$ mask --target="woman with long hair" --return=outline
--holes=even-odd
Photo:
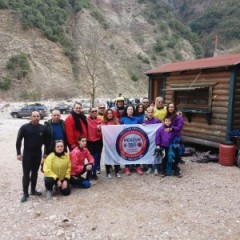
[[[83,135],[87,137],[88,135],[88,126],[87,119],[82,110],[82,106],[81,103],[75,103],[73,107],[73,110],[66,119],[65,122],[65,126],[66,134],[69,150],[72,151],[77,145],[78,147],[78,139]]]
[[[141,124],[142,124],[144,120],[145,115],[146,117],[144,105],[141,103],[137,105],[136,108],[136,117],[138,117],[140,125]]]
[[[114,114],[113,110],[109,108],[109,109],[106,110],[104,114],[103,119],[102,125],[119,125],[119,121],[118,118],[115,117]],[[111,179],[112,177],[110,172],[111,168],[111,165],[105,165],[106,169],[106,174],[108,179]],[[119,173],[120,165],[114,165],[115,175],[117,178],[121,178],[121,175]]]
[[[172,102],[169,102],[167,106],[167,118],[168,116],[171,120],[171,129],[170,127],[168,131],[170,131],[174,132],[174,137],[181,137],[181,132],[183,128],[184,124],[184,121],[182,116],[178,113],[176,105]]]

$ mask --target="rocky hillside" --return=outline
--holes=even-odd
[[[50,29],[40,25],[48,18],[36,10],[35,16],[41,15],[42,22],[37,21],[28,23],[34,15],[24,19],[32,10],[28,7],[21,12],[18,7],[13,8],[9,0],[5,10],[0,10],[0,54],[5,57],[0,59],[0,91],[2,99],[24,99],[37,100],[55,98],[61,98],[65,99],[70,97],[89,98],[87,97],[115,98],[120,92],[126,97],[147,96],[148,88],[147,79],[144,74],[145,71],[159,65],[172,61],[202,57],[204,52],[196,34],[192,32],[188,26],[180,21],[180,18],[190,24],[189,20],[181,14],[184,6],[173,0],[164,0],[160,1],[150,0],[128,0],[124,1],[110,0],[92,0],[89,5],[88,1],[82,0],[74,1],[84,4],[80,11],[68,12],[67,21],[60,21],[69,44],[66,55],[66,43],[57,35],[52,37]],[[24,72],[20,78],[15,69],[9,67],[11,57],[24,52],[28,58],[29,70]],[[206,9],[208,4],[198,3],[198,8],[194,9],[194,1],[186,0],[180,2],[189,4],[191,12],[198,11],[202,14],[200,9]],[[19,63],[15,63],[15,68],[19,69]],[[33,0],[35,4],[42,2]]]

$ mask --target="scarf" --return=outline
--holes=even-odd
[[[76,128],[79,132],[82,132],[82,129],[81,122],[83,122],[83,124],[87,127],[88,124],[87,123],[86,116],[82,113],[78,114],[73,111],[72,110],[71,114],[74,120]]]
[[[65,152],[64,151],[60,153],[57,153],[54,149],[54,153],[58,158],[59,156],[59,158],[65,154]]]

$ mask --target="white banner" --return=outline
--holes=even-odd
[[[157,130],[162,124],[158,124],[144,125],[135,124],[133,125],[102,125],[103,141],[103,156],[105,164],[114,165],[120,164],[124,165],[133,164],[153,164],[154,162],[155,139],[155,135]]]

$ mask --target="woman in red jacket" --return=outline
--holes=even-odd
[[[112,109],[107,109],[104,114],[103,121],[102,125],[119,125],[119,120],[114,115],[114,113]],[[115,175],[117,178],[121,178],[121,175],[119,173],[120,165],[114,165]],[[104,165],[106,166],[106,170],[107,178],[111,179],[112,177],[110,172],[111,166],[112,165]]]
[[[87,147],[94,158],[94,163],[95,161],[92,171],[92,179],[96,180],[98,179],[97,172],[97,170],[100,174],[100,162],[102,149],[103,145],[102,138],[102,134],[101,129],[102,119],[98,118],[97,115],[97,108],[93,107],[91,107],[89,112],[90,116],[88,117],[87,118],[88,128]]]
[[[83,113],[82,111],[82,107],[81,103],[75,103],[73,107],[73,111],[70,114],[66,119],[65,122],[65,126],[66,134],[69,150],[72,151],[77,145],[78,147],[78,141],[79,139],[83,134],[86,138],[88,135],[87,129],[88,129],[86,117]]]
[[[94,164],[94,159],[87,148],[86,149],[87,140],[85,136],[81,136],[79,140],[79,146],[75,147],[70,153],[71,167],[71,174],[70,183],[73,187],[88,188],[91,186],[90,180],[91,174],[92,169]],[[82,176],[82,175],[87,172],[85,180]]]

